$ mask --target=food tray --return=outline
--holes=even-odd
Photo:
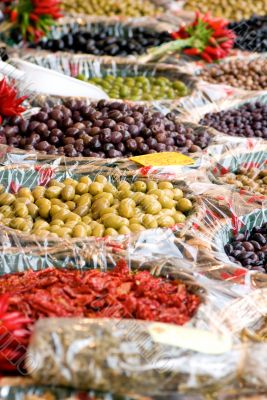
[[[53,238],[41,239],[40,237],[9,228],[2,225],[1,235],[2,239],[3,262],[6,263],[5,253],[9,255],[10,249],[13,257],[19,256],[19,252],[24,248],[33,246],[36,252],[25,257],[42,254],[42,250],[41,246],[44,246],[44,256],[48,248],[51,249],[56,245],[61,246],[64,251],[70,251],[71,257],[78,254],[79,260],[79,251],[83,250],[86,254],[80,257],[90,258],[94,252],[102,253],[109,246],[120,249],[126,249],[134,238],[140,238],[141,242],[153,243],[153,237],[158,238],[159,242],[164,239],[168,241],[168,235],[173,236],[174,233],[178,235],[180,231],[191,224],[191,220],[195,214],[199,212],[198,203],[198,199],[183,180],[167,178],[161,175],[150,177],[154,180],[169,180],[177,187],[181,188],[193,202],[193,208],[189,213],[185,222],[177,224],[171,229],[148,229],[136,235],[120,235],[115,238],[113,237],[97,238],[93,236],[81,239],[71,238],[72,239]],[[39,184],[44,186],[53,178],[61,180],[68,177],[77,178],[85,175],[93,178],[100,173],[108,177],[108,181],[117,182],[124,180],[131,182],[137,179],[147,180],[147,179],[133,172],[123,172],[116,168],[114,169],[104,168],[100,171],[99,167],[77,166],[70,167],[58,166],[49,167],[45,166],[34,166],[27,164],[16,165],[0,167],[0,182],[9,191],[14,192],[21,186],[32,188]],[[19,247],[20,250],[14,251],[13,247]],[[73,248],[67,248],[72,244]],[[169,251],[167,246],[167,251],[165,254]],[[57,252],[59,249],[53,250]]]

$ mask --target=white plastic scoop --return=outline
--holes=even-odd
[[[9,59],[16,68],[7,63],[0,61],[0,72],[22,82],[27,88],[29,90],[43,94],[62,96],[69,96],[86,97],[97,100],[102,99],[109,99],[108,95],[101,89],[96,86],[65,75],[61,73],[41,67],[26,61],[15,58]]]

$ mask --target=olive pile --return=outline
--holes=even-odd
[[[235,47],[241,50],[256,52],[267,52],[267,15],[263,16],[259,16],[255,15],[249,19],[230,23],[228,27],[234,31],[237,36],[235,43]],[[266,13],[266,2],[265,4],[265,15]]]
[[[248,169],[244,167],[240,167],[237,171],[227,173],[219,179],[224,183],[235,185],[238,188],[252,192],[253,192],[259,195],[267,195],[267,169],[261,170],[255,167]]]
[[[186,0],[184,8],[193,11],[198,10],[202,13],[206,13],[209,12],[212,16],[222,17],[229,20],[235,20],[239,21],[243,18],[249,18],[251,15],[256,14],[262,15],[266,13],[266,4],[265,0],[258,0],[255,2],[250,2],[239,0],[240,1],[230,0]]]
[[[120,15],[132,17],[150,16],[154,16],[162,13],[163,9],[157,6],[152,2],[148,0],[81,0],[63,0],[61,5],[64,10],[68,12],[74,13],[78,13],[82,14],[103,16],[104,15],[109,16]]]
[[[200,75],[204,80],[215,84],[219,83],[230,85],[234,87],[241,88],[248,90],[261,90],[267,88],[267,59],[258,58],[253,60],[239,59],[233,60],[210,67],[203,68]]]
[[[109,158],[137,155],[167,151],[178,151],[184,153],[195,152],[206,147],[210,141],[210,136],[205,128],[192,129],[177,121],[176,116],[170,113],[165,116],[160,112],[155,112],[147,107],[138,105],[134,106],[120,102],[112,102],[104,100],[89,105],[77,100],[71,100],[62,105],[51,107],[44,107],[36,114],[31,117],[29,121],[19,116],[11,117],[5,126],[0,127],[0,143],[31,151],[35,149],[45,154],[52,154],[65,155],[69,157],[75,157],[79,156]]]
[[[209,126],[214,128],[228,135],[234,136],[249,137],[256,137],[267,138],[267,106],[259,102],[253,103],[247,103],[237,109],[230,109],[225,111],[221,111],[216,113],[209,113],[205,115],[203,119],[200,120],[200,124]]]
[[[254,227],[251,232],[240,233],[231,241],[225,245],[225,251],[229,257],[230,260],[241,265],[250,270],[255,270],[261,272],[267,272],[267,223],[265,223],[260,227]]]
[[[56,51],[72,51],[76,53],[85,53],[102,56],[102,55],[115,56],[123,56],[144,54],[149,47],[154,47],[166,42],[172,40],[170,34],[167,32],[157,32],[146,28],[140,27],[132,28],[120,27],[120,34],[117,33],[115,26],[102,25],[96,27],[92,26],[90,31],[86,30],[71,31],[65,34],[60,38],[54,39],[43,39],[38,43],[34,43],[29,46],[32,48],[39,48],[55,52]]]
[[[138,180],[132,183],[123,180],[117,185],[110,183],[104,175],[98,175],[93,182],[88,176],[84,176],[77,180],[68,178],[61,182],[53,179],[49,182],[48,187],[38,186],[31,190],[26,187],[21,187],[16,195],[6,192],[0,193],[0,220],[2,224],[11,228],[43,237],[50,235],[63,238],[95,236],[99,237],[140,232],[146,229],[160,227],[164,228],[173,226],[177,223],[184,222],[188,213],[192,208],[192,203],[189,199],[185,198],[182,190],[173,187],[172,183],[165,181],[158,182],[150,180],[146,181]]]
[[[139,76],[117,77],[109,75],[102,78],[95,77],[86,80],[81,74],[77,78],[85,80],[102,88],[107,93],[110,98],[117,99],[126,99],[136,101],[147,100],[145,101],[162,100],[166,99],[170,100],[185,96],[188,94],[188,90],[185,84],[178,80],[171,81],[167,78],[162,76],[152,77]]]

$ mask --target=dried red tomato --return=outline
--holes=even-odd
[[[99,318],[103,317],[116,318],[130,318],[171,323],[181,325],[190,320],[196,311],[201,301],[199,296],[189,292],[183,283],[153,276],[147,271],[130,272],[125,261],[121,260],[112,271],[103,272],[99,270],[89,270],[85,271],[69,269],[60,269],[50,268],[40,271],[28,271],[21,273],[10,274],[0,277],[0,294],[9,293],[9,311],[19,311],[28,317],[34,320],[45,317],[80,317]]]

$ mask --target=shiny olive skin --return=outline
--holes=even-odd
[[[31,189],[27,187],[21,187],[16,194],[7,193],[4,188],[0,196],[0,223],[27,234],[31,233],[42,238],[82,239],[91,236],[98,237],[124,235],[141,232],[147,229],[168,228],[185,221],[187,215],[193,207],[192,203],[179,188],[175,188],[170,181],[154,181],[147,178],[130,181],[122,180],[116,183],[111,182],[110,177],[99,174],[92,178],[84,175],[77,179],[67,177],[63,182],[53,178],[46,187],[38,186]]]

